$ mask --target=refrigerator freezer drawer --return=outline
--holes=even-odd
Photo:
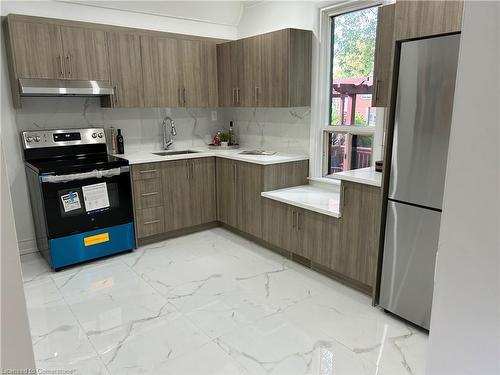
[[[441,213],[437,211],[421,208],[388,200],[388,202],[380,298],[379,302],[382,307],[422,327],[429,329],[434,281],[435,262],[438,244]]]
[[[389,193],[389,198],[404,202],[409,202],[423,206],[441,209],[446,170],[448,146],[452,114],[460,35],[451,35],[442,37],[432,38],[402,43],[395,114]]]

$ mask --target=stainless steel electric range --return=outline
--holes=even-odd
[[[107,154],[106,142],[104,129],[100,128],[85,129],[41,130],[22,132],[21,137],[38,248],[54,270],[78,263],[133,249],[135,244],[130,176],[128,161],[124,159]]]

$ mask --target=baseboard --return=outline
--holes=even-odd
[[[22,255],[39,252],[38,251],[37,245],[36,243],[36,239],[27,239],[23,240],[19,240],[18,242],[18,246],[20,255]]]
[[[216,221],[202,224],[191,227],[180,229],[158,235],[142,238],[137,239],[137,246],[142,246],[161,241],[168,239],[177,237],[193,233],[209,229],[219,226],[219,222]]]

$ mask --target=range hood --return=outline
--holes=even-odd
[[[112,95],[114,92],[113,88],[108,81],[80,80],[64,80],[42,79],[19,79],[20,95],[23,96],[97,96]]]

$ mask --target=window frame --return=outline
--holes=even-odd
[[[313,102],[312,123],[311,152],[311,159],[310,163],[311,177],[316,178],[327,178],[328,162],[328,133],[347,133],[355,135],[373,135],[372,165],[382,156],[382,145],[385,111],[381,108],[376,108],[377,117],[375,126],[371,127],[356,125],[331,125],[331,104],[330,100],[332,79],[332,63],[331,59],[332,45],[332,25],[333,17],[355,11],[381,6],[384,1],[347,0],[320,9],[318,45],[316,52],[317,79],[316,86],[316,97]]]

